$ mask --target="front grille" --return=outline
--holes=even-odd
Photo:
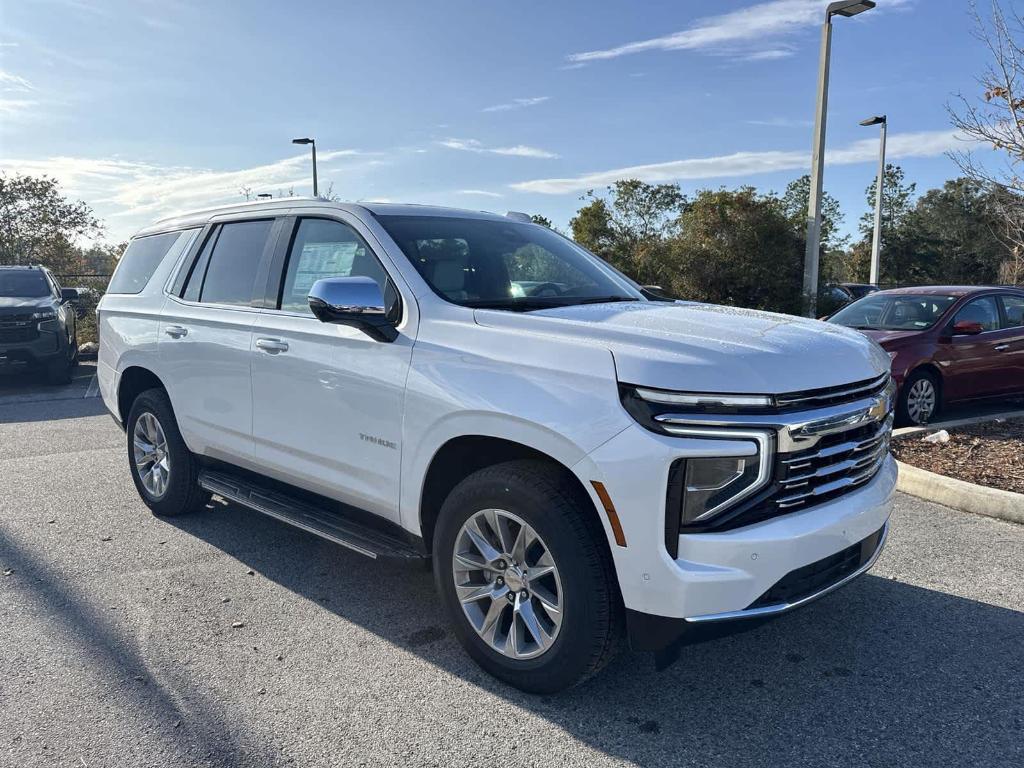
[[[875,554],[881,542],[884,527],[861,541],[837,553],[792,571],[777,582],[747,608],[749,609],[786,604],[792,604],[817,593],[839,582],[868,563]]]
[[[885,419],[823,438],[810,450],[780,455],[777,464],[777,492],[772,500],[779,510],[793,510],[818,503],[843,494],[869,481],[880,469],[888,452],[893,421],[891,415]]]
[[[33,323],[22,323],[0,322],[0,343],[18,343],[32,341],[38,337],[38,331],[37,326]]]
[[[775,396],[775,403],[779,409],[787,411],[798,409],[808,409],[847,403],[880,393],[889,385],[890,374],[886,373],[875,378],[844,385],[783,394]]]

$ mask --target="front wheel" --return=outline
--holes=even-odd
[[[142,392],[133,403],[126,424],[129,463],[133,481],[142,500],[158,516],[175,516],[199,509],[209,501],[210,495],[198,485],[198,463],[185,444],[180,434],[169,398],[164,390],[155,388]]]
[[[941,404],[940,399],[940,388],[935,376],[927,371],[914,371],[904,382],[899,394],[898,403],[898,416],[902,424],[923,425],[932,421],[938,416]]]
[[[617,649],[622,632],[622,612],[609,552],[602,528],[564,470],[537,461],[513,461],[478,471],[461,482],[446,499],[440,514],[434,540],[434,570],[437,587],[459,640],[478,664],[495,677],[531,693],[551,693],[578,684],[604,666]]]

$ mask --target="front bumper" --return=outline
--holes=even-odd
[[[41,327],[36,337],[30,340],[10,343],[0,342],[0,366],[19,363],[34,365],[44,365],[67,354],[68,343],[61,328],[52,330]]]
[[[603,483],[617,514],[627,546],[617,546],[609,535],[621,593],[628,614],[633,647],[653,650],[686,633],[695,636],[748,628],[758,621],[789,611],[831,591],[870,567],[881,548],[881,540],[857,574],[847,574],[803,599],[769,605],[755,604],[790,573],[836,555],[885,530],[891,510],[897,475],[896,462],[887,455],[875,477],[859,488],[832,500],[750,525],[727,530],[680,534],[677,557],[670,555],[665,544],[665,489],[670,465],[676,458],[706,454],[707,441],[658,435],[637,425],[615,436],[573,468],[588,487],[593,479]],[[716,443],[721,452],[730,450],[730,440],[721,440]],[[596,509],[603,508],[595,495]]]

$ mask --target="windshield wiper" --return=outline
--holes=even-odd
[[[627,302],[642,301],[642,299],[637,299],[630,297],[617,295],[613,296],[593,297],[583,297],[567,299],[572,304],[587,304],[606,303]]]

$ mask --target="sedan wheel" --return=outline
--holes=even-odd
[[[511,659],[529,659],[539,656],[549,649],[559,634],[563,614],[561,578],[558,569],[547,546],[534,529],[520,517],[505,510],[485,509],[473,514],[459,529],[452,557],[452,567],[457,595],[466,617],[481,639],[497,652]]]
[[[912,384],[907,394],[906,408],[910,420],[917,424],[927,423],[935,412],[937,400],[937,394],[935,386],[929,378],[920,378]]]

